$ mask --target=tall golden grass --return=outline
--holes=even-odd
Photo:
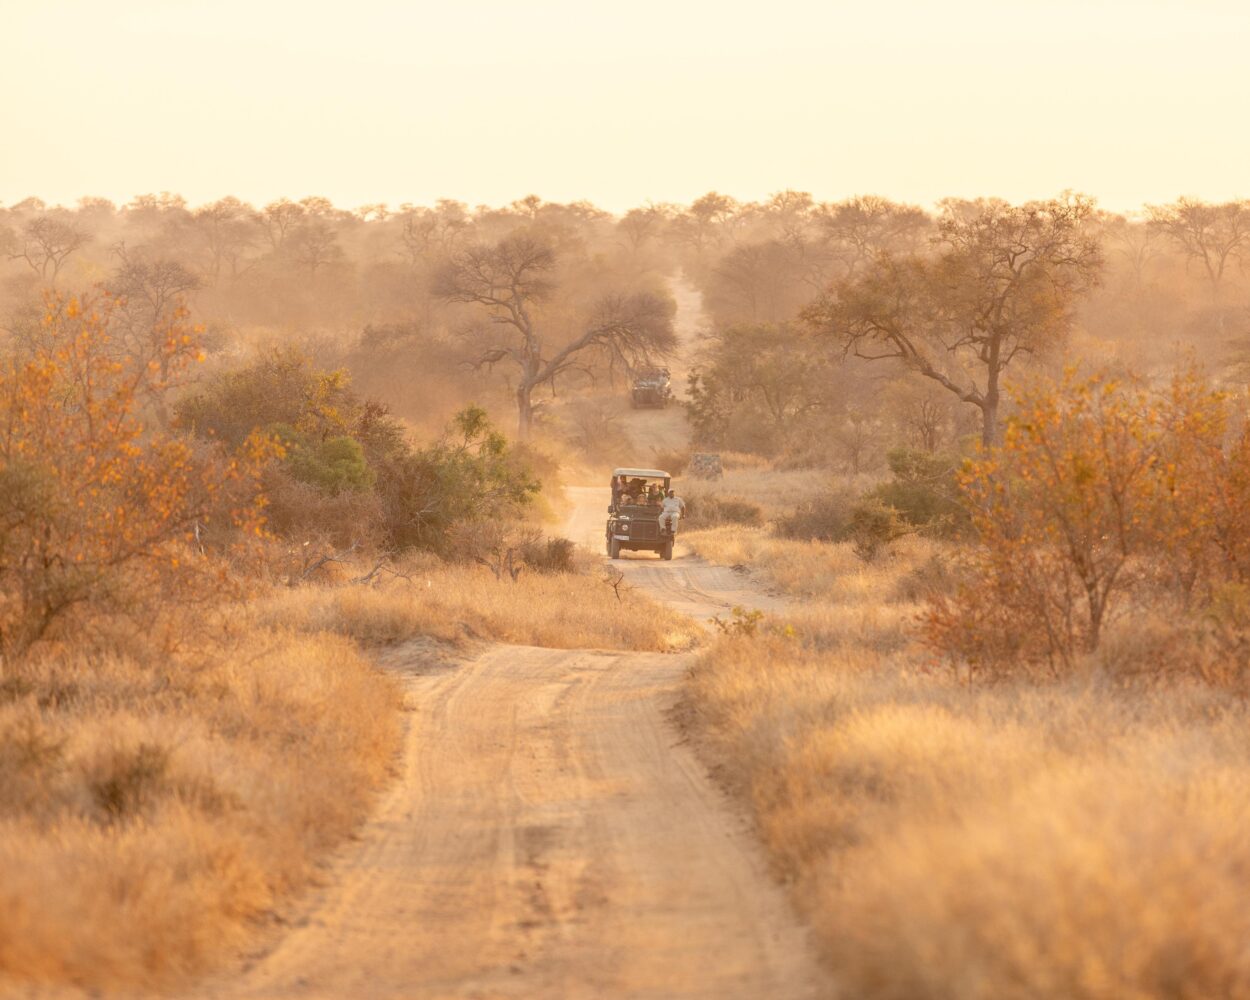
[[[687,541],[709,558],[754,566],[774,583],[805,598],[803,610],[766,626],[757,637],[725,637],[700,658],[689,680],[688,701],[711,754],[749,804],[779,874],[790,884],[845,995],[868,998],[1196,998],[1250,996],[1250,908],[1241,885],[1250,860],[1250,706],[1228,693],[1184,679],[1154,684],[1126,680],[1096,661],[1061,683],[1035,684],[1019,680],[979,686],[935,664],[910,641],[917,576],[944,552],[937,544],[909,538],[876,565],[861,564],[846,545],[814,546],[738,532],[689,534]]]
[[[169,654],[51,649],[6,670],[0,700],[0,983],[74,984],[94,988],[158,986],[200,971],[246,941],[251,923],[311,876],[315,860],[356,825],[387,772],[399,738],[399,692],[396,683],[376,669],[342,636],[259,627],[243,608],[224,613],[212,631],[188,637],[195,652]]]

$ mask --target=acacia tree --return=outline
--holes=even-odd
[[[195,210],[191,216],[191,226],[199,242],[204,262],[204,270],[211,283],[215,285],[220,277],[223,267],[228,265],[232,279],[247,269],[245,254],[255,243],[258,225],[255,211],[237,198],[226,197]]]
[[[178,372],[185,370],[179,355],[169,350],[167,344],[172,331],[188,346],[191,340],[186,324],[186,297],[201,287],[200,279],[177,260],[148,255],[141,250],[131,250],[122,243],[113,248],[120,265],[107,282],[107,288],[116,298],[111,311],[111,334],[119,352],[137,365],[141,375],[138,391],[150,403],[161,426],[167,429],[169,420],[166,398],[170,390],[179,387]]]
[[[846,276],[853,275],[877,254],[883,252],[905,252],[917,250],[932,225],[930,217],[919,207],[896,203],[876,195],[862,195],[831,205],[822,205],[816,213],[821,237],[828,251],[844,267]]]
[[[43,280],[53,285],[68,258],[90,240],[90,235],[75,225],[47,216],[42,216],[28,222],[22,229],[19,236],[11,239],[8,255],[10,259],[22,260]]]
[[[1218,307],[1227,265],[1250,250],[1250,201],[1232,201],[1221,204],[1208,204],[1195,199],[1183,197],[1171,205],[1146,207],[1150,226],[1164,234],[1181,248],[1188,259],[1201,264],[1210,284],[1213,303]]]
[[[736,326],[713,332],[698,364],[690,374],[689,418],[700,444],[718,446],[734,440],[742,447],[753,445],[772,452],[787,445],[812,416],[831,411],[837,395],[827,359],[792,325],[757,324]]]
[[[547,340],[538,319],[541,305],[555,290],[556,255],[548,245],[524,234],[508,236],[495,245],[473,244],[453,253],[437,275],[434,289],[446,300],[481,305],[488,313],[496,336],[475,361],[480,366],[507,362],[516,372],[515,398],[518,415],[518,438],[527,439],[532,429],[534,392],[542,386],[552,386],[559,375],[574,370],[589,371],[595,360],[619,360],[632,367],[669,354],[677,343],[672,326],[673,304],[649,292],[603,295],[585,315],[581,334],[557,347]]]
[[[803,314],[808,322],[841,342],[844,352],[871,360],[894,360],[937,383],[981,412],[983,445],[996,444],[1003,374],[1017,359],[1047,349],[1067,333],[1075,300],[1097,282],[1103,261],[1099,242],[1086,228],[1094,213],[1093,201],[1081,195],[1057,199],[1014,206],[997,201],[983,203],[975,214],[946,213],[940,220],[934,256],[879,254],[859,277],[843,279]]]

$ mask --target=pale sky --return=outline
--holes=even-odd
[[[499,205],[532,192],[554,202],[585,198],[617,211],[651,200],[685,202],[711,189],[749,200],[791,187],[828,201],[870,192],[927,205],[944,196],[1046,197],[1068,187],[1092,193],[1108,208],[1127,209],[1189,193],[1211,200],[1250,195],[1250,3],[1221,0],[949,0],[860,0],[854,3],[531,0],[426,3],[391,0],[0,0],[0,204],[33,195],[67,205],[88,194],[125,202],[138,193],[171,190],[198,204],[230,193],[257,204],[282,196],[324,195],[342,207],[451,199]]]

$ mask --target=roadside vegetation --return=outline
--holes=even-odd
[[[0,375],[0,732],[0,992],[40,987],[122,991],[173,986],[238,952],[356,827],[393,770],[402,735],[403,684],[374,662],[381,649],[417,639],[408,657],[468,655],[484,641],[652,650],[687,648],[696,629],[629,590],[615,591],[568,541],[542,532],[541,457],[514,448],[477,407],[464,407],[441,436],[419,445],[382,405],[356,395],[345,372],[319,370],[297,352],[273,352],[200,378],[201,331],[175,303],[140,342],[128,338],[123,302],[99,293],[83,300],[49,295],[43,315],[7,340]]]
[[[1250,923],[1233,875],[1250,861],[1242,827],[1250,782],[1245,654],[1250,635],[1243,550],[1250,540],[1244,455],[1248,440],[1237,402],[1190,369],[1158,385],[1097,374],[1034,380],[1018,390],[1001,446],[929,481],[927,499],[895,459],[894,478],[860,495],[830,492],[824,540],[792,537],[801,511],[761,528],[722,527],[685,536],[696,552],[717,562],[747,566],[796,601],[784,616],[730,622],[690,676],[688,704],[726,780],[748,801],[777,870],[816,929],[825,958],[848,995],[895,998],[1243,996],[1250,990],[1250,968],[1240,943]],[[854,510],[892,497],[910,500],[888,510],[903,532],[869,550],[855,534]]]

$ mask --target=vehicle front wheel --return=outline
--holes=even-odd
[[[609,557],[614,560],[620,558],[620,541],[614,538],[609,541],[608,548]]]
[[[674,544],[672,537],[665,542],[663,547],[660,552],[661,558],[667,561],[672,561]]]

